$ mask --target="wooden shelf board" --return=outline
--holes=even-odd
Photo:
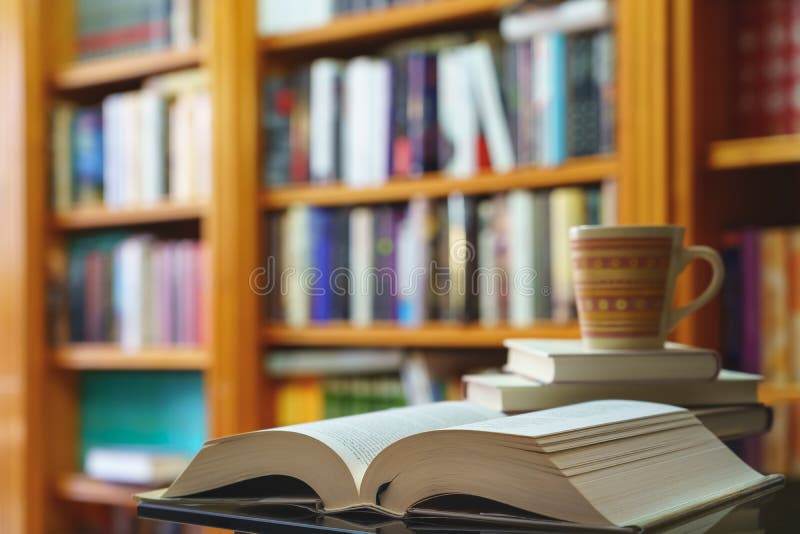
[[[177,205],[166,203],[157,205],[132,208],[111,209],[103,207],[79,208],[66,212],[53,214],[53,226],[58,230],[74,230],[161,223],[185,220],[200,219],[205,213],[205,206],[196,204]]]
[[[759,385],[759,400],[764,403],[771,404],[778,402],[795,401],[800,401],[800,383],[788,384],[777,384],[765,382]]]
[[[406,201],[416,196],[424,196],[430,198],[444,197],[453,192],[459,191],[467,195],[489,194],[518,188],[529,189],[598,182],[607,177],[614,177],[619,171],[617,159],[612,156],[592,156],[573,159],[561,166],[552,168],[522,167],[503,174],[487,172],[462,180],[453,178],[440,173],[429,173],[418,179],[397,179],[376,187],[357,189],[340,184],[324,185],[312,185],[276,187],[261,192],[261,207],[270,210],[284,209],[292,204],[299,203],[322,206],[382,203]]]
[[[711,169],[733,169],[796,163],[800,163],[800,134],[787,135],[717,141],[710,144],[708,164]]]
[[[203,57],[202,51],[198,46],[184,50],[165,50],[78,61],[54,74],[52,80],[54,86],[61,90],[73,90],[145,77],[152,75],[185,68],[195,67],[201,64]]]
[[[471,21],[486,21],[498,16],[502,9],[517,2],[514,0],[438,0],[430,2],[393,7],[383,10],[341,16],[322,27],[263,37],[259,40],[261,50],[268,53],[308,52],[337,46],[358,45],[416,35],[422,32],[440,29],[456,28]]]
[[[405,347],[465,347],[502,348],[503,339],[515,337],[574,338],[580,336],[577,322],[557,323],[547,321],[543,321],[526,328],[513,328],[505,326],[493,328],[485,328],[475,324],[464,325],[430,322],[416,328],[404,327],[393,324],[381,324],[360,328],[351,326],[343,321],[300,328],[295,328],[284,325],[265,325],[262,330],[262,340],[264,344],[274,346],[382,346]]]
[[[74,473],[60,476],[55,483],[55,489],[57,496],[66,501],[135,508],[136,503],[133,499],[134,494],[150,490],[150,487],[146,487],[112,483],[93,479],[81,474]]]
[[[145,348],[132,353],[125,352],[118,345],[102,343],[75,343],[57,348],[54,352],[54,358],[57,366],[64,369],[81,370],[203,370],[210,367],[210,358],[208,352],[200,348],[186,347],[161,347]]]

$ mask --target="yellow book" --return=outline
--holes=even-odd
[[[789,290],[787,269],[788,265],[788,231],[782,228],[771,228],[763,231],[760,241],[760,257],[761,261],[760,282],[760,335],[762,366],[762,373],[766,380],[778,383],[785,383],[790,375],[788,330],[789,326]]]

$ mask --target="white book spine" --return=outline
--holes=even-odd
[[[612,11],[607,0],[570,0],[551,7],[544,7],[527,13],[507,15],[501,20],[500,27],[501,34],[506,41],[522,41],[530,39],[536,35],[550,31],[557,31],[574,33],[608,26],[612,21]]]
[[[535,287],[534,258],[536,245],[533,241],[534,229],[534,193],[526,190],[514,190],[509,193],[507,203],[509,216],[508,255],[509,267],[508,318],[510,324],[515,327],[524,327],[530,325],[535,318]]]
[[[336,92],[336,80],[338,65],[333,59],[318,59],[313,62],[310,69],[310,146],[309,162],[311,181],[324,183],[335,179],[336,121],[335,109],[338,104]]]
[[[452,146],[452,155],[443,170],[456,178],[468,178],[477,171],[477,150],[478,124],[475,107],[470,92],[468,70],[469,66],[464,47],[441,50],[437,58],[437,105],[439,125],[445,138]]]
[[[193,135],[194,141],[195,169],[194,184],[195,198],[202,200],[208,200],[212,197],[213,177],[212,114],[211,94],[205,90],[197,92],[194,96],[193,105],[194,128]]]
[[[492,169],[497,172],[505,172],[513,168],[515,161],[507,120],[503,108],[497,74],[489,45],[485,42],[478,42],[467,46],[470,63],[469,75],[472,82],[479,117],[485,132]]]
[[[288,281],[288,305],[286,311],[286,323],[293,327],[301,327],[307,325],[310,318],[310,288],[308,282],[310,263],[311,232],[310,227],[310,210],[307,206],[297,205],[289,208],[287,212],[287,222],[288,260],[288,264],[290,271],[287,275]]]
[[[495,273],[499,272],[495,252],[497,245],[497,238],[493,224],[496,202],[492,199],[485,199],[478,204],[478,215],[479,227],[477,249],[478,247],[478,270],[479,320],[481,325],[485,327],[495,327],[500,321],[499,296],[500,288],[496,282]]]
[[[103,100],[102,108],[103,124],[103,172],[104,204],[109,207],[115,206],[117,202],[115,173],[117,168],[117,149],[118,145],[116,137],[117,127],[117,115],[119,95],[110,95]]]
[[[547,35],[541,34],[535,37],[533,43],[533,83],[534,137],[534,161],[542,164],[546,163],[547,154],[551,153],[553,141],[548,134],[547,114],[553,99],[553,81],[551,77],[552,71],[550,67],[551,55],[550,51],[551,43]]]
[[[141,151],[141,175],[140,180],[142,185],[141,198],[143,204],[153,204],[161,201],[164,195],[164,155],[165,151],[164,106],[163,98],[157,91],[145,89],[139,93],[140,103],[139,107],[140,115],[139,144]]]
[[[372,306],[373,288],[373,272],[374,266],[373,249],[374,217],[371,209],[363,207],[356,207],[350,213],[350,261],[352,280],[352,289],[350,300],[351,323],[356,326],[367,326],[372,322],[373,312]]]

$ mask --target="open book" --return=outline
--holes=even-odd
[[[432,497],[453,494],[478,496],[541,515],[590,525],[653,525],[733,497],[765,483],[767,478],[746,466],[687,410],[667,405],[634,401],[602,400],[507,417],[500,413],[463,402],[451,402],[396,409],[238,435],[207,442],[184,472],[168,489],[140,496],[143,500],[181,502],[212,497],[242,496],[241,486],[250,480],[249,497],[270,497],[267,483],[260,489],[252,481],[267,481],[272,474],[295,478],[310,486],[327,512],[361,508],[373,509],[395,517],[404,516],[409,509]]]

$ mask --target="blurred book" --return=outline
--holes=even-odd
[[[575,316],[574,292],[565,288],[571,279],[562,272],[569,253],[567,232],[569,220],[600,224],[609,205],[613,206],[613,189],[591,186],[535,191],[516,190],[479,200],[455,194],[444,200],[412,199],[407,205],[395,204],[375,207],[327,208],[297,205],[268,218],[267,275],[264,290],[270,319],[282,320],[294,327],[346,319],[355,326],[365,326],[378,321],[395,321],[404,326],[415,327],[427,320],[437,320],[494,325],[504,321],[515,327],[526,327],[541,319],[567,320]],[[556,216],[553,210],[568,209],[572,215]],[[563,289],[550,297],[550,288],[557,283]],[[559,231],[551,231],[554,219]],[[553,203],[563,196],[567,201]]]
[[[125,2],[108,2],[104,0],[80,0],[76,3],[77,25],[77,53],[80,60],[128,53],[161,50],[168,48],[180,49],[189,47],[197,43],[200,37],[201,0],[129,0]]]
[[[113,448],[101,447],[92,447],[87,451],[84,470],[87,475],[97,479],[126,484],[147,485],[161,485],[171,483],[188,465],[190,458],[186,455],[146,449],[118,447]]]

